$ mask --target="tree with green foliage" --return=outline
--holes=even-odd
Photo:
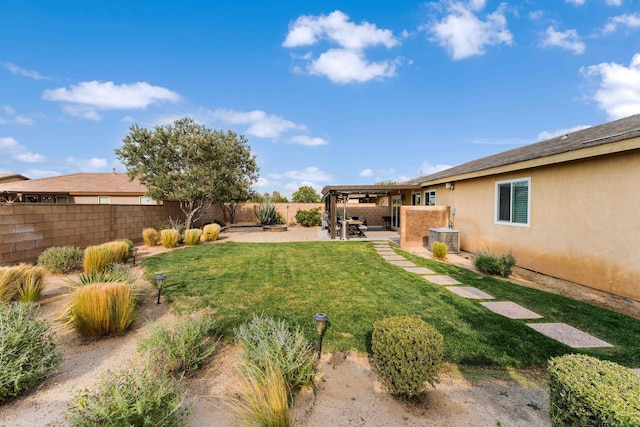
[[[297,191],[293,193],[292,198],[292,202],[297,203],[316,203],[321,201],[321,196],[317,193],[313,187],[309,186],[300,186]]]
[[[270,197],[271,202],[274,203],[288,203],[288,199],[280,194],[278,191],[273,191]]]
[[[385,186],[398,184],[398,181],[394,180],[389,180],[385,181],[380,181],[375,183],[375,185]]]
[[[182,118],[169,125],[157,126],[152,130],[140,127],[136,124],[132,125],[128,135],[124,138],[122,147],[115,150],[116,155],[126,167],[130,179],[137,178],[148,188],[147,195],[156,200],[178,200],[186,219],[186,229],[191,228],[192,222],[197,221],[213,203],[245,201],[251,197],[251,186],[258,178],[258,169],[254,155],[252,155],[246,138],[231,131],[212,130],[197,123],[192,118]]]

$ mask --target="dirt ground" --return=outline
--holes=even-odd
[[[417,404],[398,401],[383,391],[370,367],[367,355],[340,352],[335,354],[324,354],[318,365],[319,369],[315,390],[304,390],[297,396],[295,407],[297,426],[312,426],[549,426],[546,374],[540,371],[501,372],[477,369],[461,371],[455,366],[445,365],[438,386],[428,392],[424,402]],[[145,281],[146,297],[136,321],[128,332],[121,336],[89,341],[80,339],[72,330],[54,321],[56,340],[63,354],[63,363],[57,371],[29,393],[0,407],[0,427],[19,426],[68,426],[65,413],[76,391],[93,386],[101,373],[125,366],[135,359],[137,340],[147,335],[148,322],[164,322],[173,319],[169,304],[156,304],[155,288]],[[238,420],[228,404],[235,396],[234,369],[238,348],[223,343],[209,364],[195,377],[187,380],[187,400],[194,405],[188,423],[194,427],[216,425],[227,426],[238,425]],[[65,277],[52,275],[47,277],[40,313],[46,318],[54,319],[66,302]],[[313,240],[315,230],[291,231],[284,233],[254,233],[259,236],[248,237],[249,233],[222,233],[219,244],[232,240],[249,241]],[[529,277],[519,271],[515,279],[546,286],[540,278]],[[138,259],[163,250],[142,246],[139,252]],[[637,316],[633,305],[621,304],[622,308]],[[557,291],[562,293],[561,281],[552,280]],[[605,305],[611,297],[601,297],[599,301]],[[466,261],[462,255],[457,261],[463,265]]]

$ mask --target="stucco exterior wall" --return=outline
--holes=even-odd
[[[456,213],[452,217],[455,228],[461,230],[461,248],[470,252],[486,248],[497,254],[513,250],[520,266],[622,296],[640,300],[640,189],[640,151],[629,152],[488,177],[455,182],[454,191],[437,186],[437,204],[451,207]],[[494,223],[495,181],[530,177],[530,227],[499,225]]]
[[[403,206],[400,210],[400,223],[403,224],[400,229],[400,245],[403,248],[418,247],[427,247],[427,240],[429,233],[429,228],[448,227],[450,211],[449,206]]]
[[[45,204],[25,204],[21,203],[0,205],[0,265],[8,265],[23,262],[35,262],[42,251],[52,246],[71,246],[84,247],[120,238],[128,238],[134,241],[142,241],[142,229],[149,227],[157,227],[166,221],[169,216],[175,219],[184,217],[177,203],[168,202],[161,206],[105,205]]]

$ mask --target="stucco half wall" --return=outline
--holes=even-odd
[[[474,179],[456,181],[454,191],[438,188],[438,202],[456,209],[455,228],[460,230],[461,249],[471,252],[486,248],[497,254],[512,250],[516,256],[519,266],[625,297],[640,300],[640,194],[638,187],[640,180],[640,150],[630,152]],[[495,181],[530,177],[530,225],[526,227],[495,224]]]
[[[402,206],[400,210],[400,245],[404,248],[427,246],[427,240],[429,233],[429,228],[433,228],[448,227],[450,215],[450,208],[447,206]]]

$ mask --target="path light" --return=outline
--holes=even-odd
[[[165,274],[159,274],[155,276],[156,284],[158,288],[158,295],[157,304],[160,304],[160,300],[161,292],[163,284],[167,277]]]
[[[323,334],[325,330],[328,319],[328,315],[324,313],[316,313],[313,317],[316,323],[316,327],[318,335],[318,360],[321,357],[322,341]]]
[[[137,247],[132,247],[130,250],[131,254],[133,258],[133,265],[135,268],[136,264],[136,258],[137,252],[139,248]]]

